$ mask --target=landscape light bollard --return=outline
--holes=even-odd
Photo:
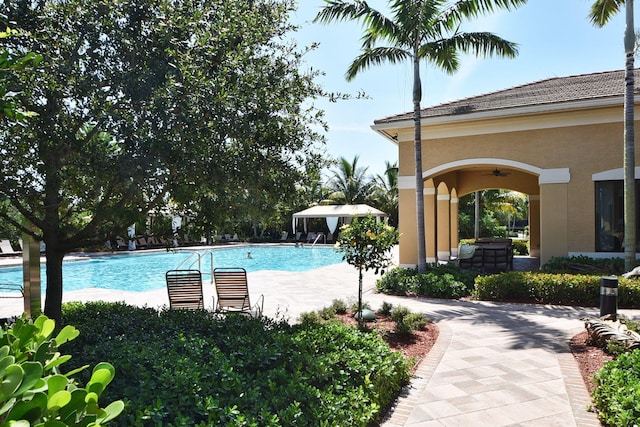
[[[618,283],[618,278],[609,276],[609,277],[601,277],[600,298],[600,317],[607,315],[613,315],[615,319],[617,313]]]

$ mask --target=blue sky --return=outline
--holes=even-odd
[[[424,63],[421,72],[423,90],[422,107],[438,104],[500,90],[548,78],[620,69],[624,68],[623,36],[624,32],[624,10],[604,28],[594,27],[587,18],[593,0],[530,0],[526,5],[510,12],[499,12],[468,23],[462,31],[490,31],[519,45],[519,56],[513,59],[465,57],[456,75],[449,75]],[[349,64],[360,52],[360,38],[363,30],[357,22],[334,23],[326,25],[310,23],[324,3],[322,0],[299,0],[298,10],[291,20],[302,28],[293,36],[302,47],[316,42],[321,45],[306,56],[306,65],[326,74],[317,80],[328,91],[354,93],[363,90],[371,99],[330,102],[321,99],[315,104],[325,112],[329,130],[326,134],[328,154],[334,157],[344,157],[350,160],[356,155],[360,156],[359,165],[369,167],[370,174],[383,174],[385,161],[397,162],[397,147],[374,132],[370,127],[376,119],[412,110],[411,90],[412,78],[411,64],[387,65],[366,70],[349,83],[343,77]],[[387,0],[368,0],[369,5],[384,12],[388,4]]]

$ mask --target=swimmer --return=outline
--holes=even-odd
[[[248,259],[252,259],[253,258],[251,252],[252,251],[248,251],[247,253],[247,257]]]

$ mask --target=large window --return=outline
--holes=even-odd
[[[624,189],[622,180],[616,180],[614,181],[599,181],[595,183],[596,204],[595,208],[596,214],[596,251],[601,252],[624,252]],[[636,180],[636,200],[640,200],[638,195],[640,182]],[[636,208],[636,226],[640,225],[638,210]],[[637,235],[640,236],[637,230]]]

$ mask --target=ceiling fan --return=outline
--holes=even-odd
[[[500,171],[497,167],[496,169],[485,175],[491,175],[497,177],[504,177],[509,175],[510,173]]]

